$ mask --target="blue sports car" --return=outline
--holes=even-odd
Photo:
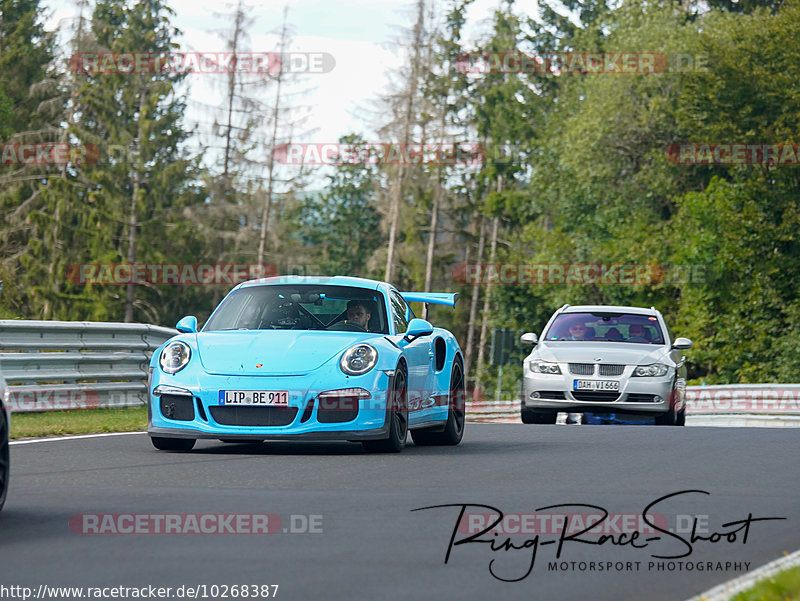
[[[465,423],[463,357],[455,335],[415,316],[407,302],[430,304],[455,305],[457,294],[399,292],[387,283],[358,278],[284,276],[248,281],[236,286],[216,308],[200,332],[194,316],[183,317],[176,326],[180,333],[155,351],[150,364],[148,432],[156,449],[190,451],[198,438],[218,439],[224,442],[272,440],[343,440],[361,443],[368,452],[398,452],[403,449],[409,430],[416,445],[457,445],[462,439]]]

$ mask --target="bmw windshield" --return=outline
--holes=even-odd
[[[645,344],[664,344],[664,338],[658,321],[656,317],[648,315],[629,313],[593,312],[582,313],[562,313],[558,315],[543,338],[548,341],[595,341],[636,343]]]

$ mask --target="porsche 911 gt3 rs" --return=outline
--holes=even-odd
[[[463,357],[454,334],[415,316],[408,302],[455,306],[457,294],[399,292],[387,283],[358,278],[282,276],[249,281],[236,286],[222,301],[200,331],[193,316],[182,318],[176,326],[181,333],[157,349],[150,362],[148,432],[155,447],[161,450],[190,450],[200,437],[232,442],[260,440],[344,440],[361,442],[367,451],[398,452],[404,447],[408,431],[416,445],[456,445],[461,441],[465,426]]]

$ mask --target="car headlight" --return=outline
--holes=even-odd
[[[633,376],[646,377],[655,377],[664,376],[668,371],[668,366],[660,363],[643,366],[639,366],[634,369]]]
[[[340,368],[345,374],[352,375],[363,375],[373,368],[377,362],[378,354],[375,348],[368,344],[359,344],[347,350],[342,356],[340,360]]]
[[[178,340],[167,345],[161,353],[159,361],[161,368],[165,373],[172,374],[176,373],[185,367],[189,362],[191,355],[191,348],[185,343]]]
[[[530,361],[529,366],[530,370],[536,373],[555,374],[560,374],[562,373],[558,364],[554,362],[534,361]]]

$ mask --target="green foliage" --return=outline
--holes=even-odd
[[[800,274],[800,167],[783,165],[679,165],[669,148],[687,143],[800,144],[800,0],[690,3],[611,3],[601,0],[563,2],[577,23],[542,2],[536,19],[516,17],[513,1],[500,3],[484,36],[470,49],[460,36],[469,0],[449,0],[438,25],[426,21],[416,77],[389,102],[379,135],[396,140],[404,122],[411,141],[455,140],[481,144],[485,154],[478,166],[358,164],[337,165],[324,190],[274,192],[269,260],[314,265],[320,273],[381,277],[386,258],[387,204],[403,176],[394,284],[404,288],[422,288],[435,198],[440,208],[434,239],[433,289],[458,291],[463,299],[456,310],[433,309],[434,322],[452,328],[465,346],[473,294],[481,294],[472,328],[476,340],[483,316],[488,326],[540,332],[553,310],[566,303],[654,305],[664,312],[676,335],[691,337],[690,378],[713,382],[797,381],[800,364],[794,341],[800,336],[800,300],[795,282]],[[185,153],[184,99],[176,95],[180,75],[53,72],[53,35],[43,30],[38,0],[0,0],[0,137],[33,136],[97,145],[99,161],[34,171],[1,166],[0,310],[5,316],[121,320],[126,299],[124,286],[79,286],[66,277],[71,264],[127,262],[132,216],[135,261],[181,263],[253,260],[264,184],[200,171],[200,156]],[[495,261],[520,265],[629,264],[657,266],[666,276],[632,285],[528,283],[492,286],[489,313],[480,315],[486,288],[458,284],[453,265],[489,262],[490,237],[485,236],[479,257],[480,222],[500,221]],[[99,0],[83,33],[75,38],[79,48],[106,51],[168,51],[176,47],[172,13],[161,0]],[[667,59],[656,73],[464,73],[457,64],[462,53],[569,52],[653,52]],[[135,289],[134,318],[169,325],[181,314],[207,315],[224,290],[182,286],[148,286]],[[483,385],[491,391],[497,373],[484,365]],[[502,388],[511,390],[519,370],[507,368]],[[365,140],[352,134],[339,142],[357,145]],[[691,270],[692,278],[671,277]],[[403,95],[414,89],[413,104]]]
[[[366,276],[369,272],[366,262],[382,242],[380,227],[380,217],[375,208],[377,167],[366,164],[341,164],[336,167],[336,172],[329,177],[328,185],[322,193],[310,195],[297,209],[296,218],[301,226],[297,232],[300,238],[315,249],[315,260],[324,273]],[[341,137],[339,143],[355,149],[365,144],[365,140],[356,134]]]

